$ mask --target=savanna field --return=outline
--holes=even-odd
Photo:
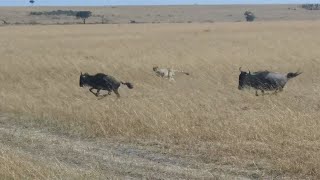
[[[190,157],[195,157],[203,163],[226,165],[234,168],[254,170],[258,173],[250,178],[274,177],[309,178],[320,179],[320,63],[319,38],[320,25],[315,21],[299,21],[277,22],[188,24],[152,24],[37,26],[9,26],[0,28],[0,52],[1,56],[0,77],[0,109],[2,113],[11,113],[15,118],[15,123],[35,127],[71,137],[90,139],[118,139],[135,144],[139,142],[157,142],[166,153],[181,154]],[[289,81],[283,91],[277,95],[256,96],[253,90],[238,91],[238,76],[241,65],[243,70],[257,71],[266,70],[288,73],[299,70],[304,73]],[[115,76],[119,80],[134,83],[134,89],[130,90],[123,85],[120,89],[121,98],[117,99],[114,93],[99,101],[88,89],[79,87],[79,77],[81,71],[93,74],[100,72]],[[156,65],[163,67],[170,67],[190,72],[190,76],[178,75],[173,83],[155,76],[151,68]],[[20,172],[23,163],[18,163],[7,169],[5,176]],[[1,159],[13,161],[15,156],[8,156],[2,148]],[[40,179],[51,176],[41,175]],[[3,163],[0,169],[6,167]]]

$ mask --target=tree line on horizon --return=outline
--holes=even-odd
[[[86,19],[90,17],[92,14],[92,12],[90,11],[80,11],[64,10],[57,10],[55,11],[46,11],[40,12],[42,11],[38,12],[34,11],[30,12],[30,15],[59,15],[74,16],[78,19],[82,19],[84,24],[86,23]]]
[[[301,7],[308,10],[320,10],[320,4],[302,4]]]

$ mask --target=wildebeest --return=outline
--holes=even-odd
[[[292,73],[292,72],[285,74],[273,72],[265,71],[260,71],[252,73],[249,71],[248,73],[244,71],[242,71],[240,66],[239,71],[241,72],[239,76],[239,84],[238,89],[240,90],[246,87],[252,87],[257,90],[256,91],[256,96],[258,96],[258,90],[260,90],[264,95],[264,91],[271,91],[275,90],[275,93],[279,92],[277,91],[282,91],[288,80],[297,76],[301,74],[303,72],[298,72]]]
[[[112,90],[117,96],[119,99],[120,95],[118,89],[122,83],[123,84],[125,85],[130,89],[134,88],[133,87],[132,83],[119,81],[112,76],[101,73],[98,73],[94,75],[90,75],[87,73],[82,74],[82,72],[81,72],[79,85],[81,86],[79,87],[88,86],[91,88],[89,90],[96,96],[98,97],[99,95],[100,90],[104,90],[108,91],[108,94],[102,96],[104,97],[107,95],[111,95]],[[96,89],[97,91],[96,93],[91,90]]]

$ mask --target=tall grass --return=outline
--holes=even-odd
[[[237,23],[203,24],[112,25],[68,26],[5,27],[0,29],[1,48],[0,87],[0,107],[2,111],[28,115],[34,118],[32,122],[44,127],[50,127],[60,132],[86,137],[107,137],[120,136],[133,140],[137,138],[156,140],[175,144],[203,155],[206,160],[212,161],[218,158],[229,163],[237,163],[243,166],[249,166],[254,162],[272,173],[290,173],[306,176],[320,177],[319,131],[320,89],[320,74],[318,45],[320,41],[318,34],[320,26],[311,22],[278,22],[276,23]],[[236,88],[240,66],[245,70],[269,70],[281,72],[295,71],[299,69],[305,73],[289,81],[283,92],[277,95],[255,96],[253,91],[240,91]],[[120,80],[132,82],[135,86],[133,91],[121,86],[120,93],[122,97],[118,100],[114,94],[98,101],[87,89],[79,87],[79,78],[80,72],[96,73],[101,72],[112,75]],[[190,72],[191,76],[176,76],[176,82],[170,82],[155,76],[152,72],[153,65],[178,68]]]

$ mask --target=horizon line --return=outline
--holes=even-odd
[[[131,4],[124,5],[126,4],[118,4],[100,5],[0,5],[0,9],[2,7],[103,7],[122,6],[225,6],[244,5],[253,5],[251,6],[260,5],[293,5],[312,4],[319,4],[317,3],[262,3],[250,4],[242,3],[226,4],[222,4],[218,3],[214,4],[201,4],[196,3],[192,4],[139,4],[135,5]]]

